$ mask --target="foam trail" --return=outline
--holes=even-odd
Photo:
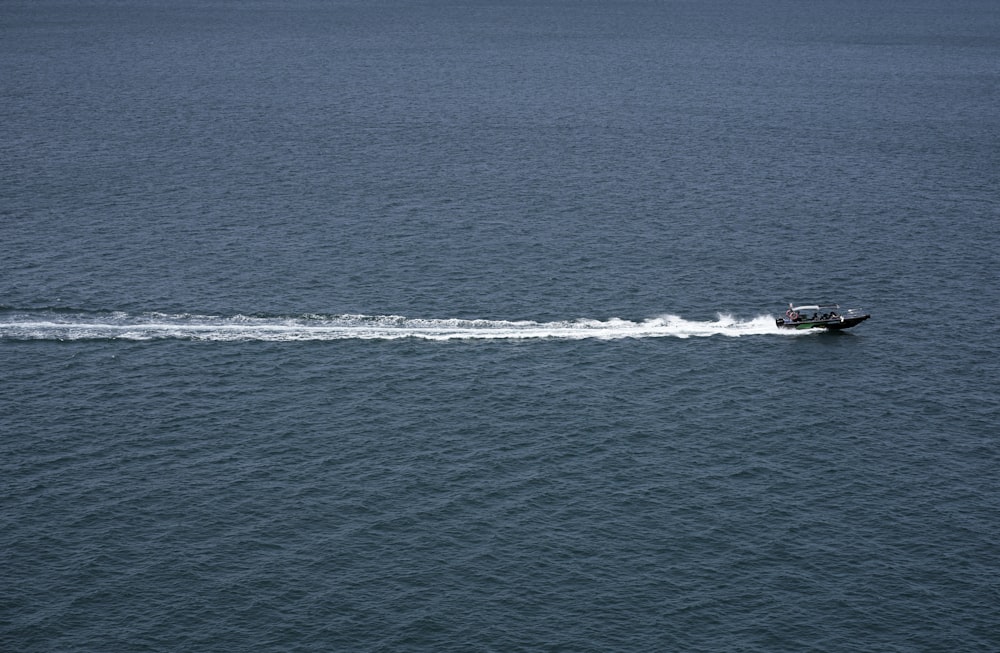
[[[135,341],[172,339],[206,341],[306,341],[415,339],[434,340],[476,340],[589,339],[610,340],[628,338],[739,336],[789,333],[778,329],[771,317],[762,316],[747,320],[739,320],[728,315],[719,315],[717,321],[691,321],[672,314],[637,322],[613,318],[605,320],[583,319],[549,322],[451,319],[417,319],[398,316],[339,315],[265,316],[217,316],[152,313],[137,314],[100,312],[26,311],[7,310],[0,314],[0,340],[131,340]]]

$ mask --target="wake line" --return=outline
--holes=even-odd
[[[588,339],[611,340],[630,338],[681,338],[714,336],[776,335],[796,333],[779,330],[771,317],[763,316],[743,321],[721,313],[716,321],[690,321],[675,315],[666,315],[637,322],[615,318],[605,320],[583,319],[550,322],[450,319],[419,319],[396,316],[341,315],[337,316],[307,315],[294,317],[216,316],[153,313],[133,314],[114,312],[8,311],[0,315],[0,339],[67,341],[90,340],[122,340],[261,341],[284,342],[307,341],[416,339],[441,341],[454,340],[479,340]]]

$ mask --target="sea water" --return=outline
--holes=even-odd
[[[5,2],[0,9],[0,646],[9,651],[994,651],[1000,648],[997,299],[1000,192],[1000,14],[994,2],[595,1],[165,2]],[[843,333],[787,332],[773,324],[789,303],[837,302],[871,312],[871,319]]]

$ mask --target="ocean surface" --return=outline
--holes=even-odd
[[[1000,260],[1000,6],[993,0],[602,0],[11,1],[0,3],[0,645],[10,652],[477,651],[994,652],[1000,650]],[[791,302],[833,302],[870,311],[872,319],[843,333],[780,332],[773,322]]]

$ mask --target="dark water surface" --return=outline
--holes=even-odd
[[[651,2],[56,2],[0,5],[0,649],[14,651],[994,651],[1000,649],[1000,478],[997,322],[1000,170],[1000,9],[992,2]],[[871,310],[872,320],[842,334],[780,334],[771,317],[789,301],[837,301]]]

